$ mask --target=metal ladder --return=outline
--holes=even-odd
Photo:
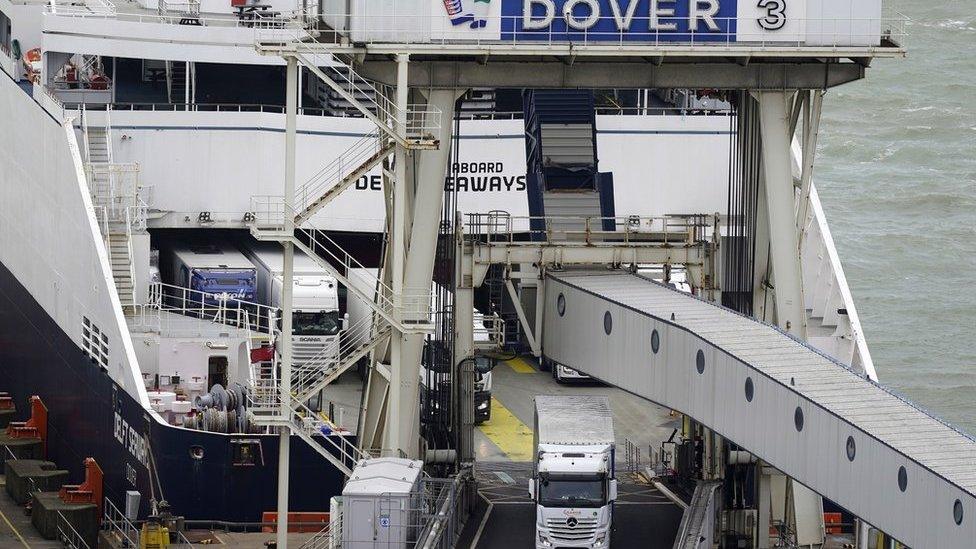
[[[195,62],[165,61],[168,98],[168,102],[177,104],[182,103],[188,105],[195,102]]]

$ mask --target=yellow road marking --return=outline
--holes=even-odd
[[[17,529],[13,526],[4,513],[0,510],[0,517],[6,524],[23,545],[25,548],[30,549],[30,546],[21,535]]]
[[[516,357],[505,362],[516,372],[522,374],[535,373],[536,369],[526,360],[520,357]]]
[[[478,428],[513,461],[531,461],[533,456],[533,431],[506,408],[496,399],[492,397],[491,419]]]

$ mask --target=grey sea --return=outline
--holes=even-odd
[[[816,181],[880,379],[884,383],[967,432],[976,435],[976,0],[927,1],[888,0],[885,5],[910,17],[909,36],[900,39],[910,52],[907,60],[875,62],[866,80],[833,90],[826,96],[816,176]]]

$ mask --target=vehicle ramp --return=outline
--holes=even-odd
[[[779,470],[913,548],[971,548],[976,535],[976,441],[903,398],[865,378],[813,348],[773,327],[635,274],[603,271],[547,274],[543,346],[548,358],[656,403],[680,411],[742,447]]]

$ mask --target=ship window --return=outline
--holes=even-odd
[[[82,350],[90,359],[104,369],[108,369],[109,357],[109,343],[107,335],[102,332],[95,323],[91,321],[88,317],[83,316],[82,337]]]
[[[560,293],[557,299],[557,311],[560,317],[564,316],[566,307],[566,300],[564,294]]]
[[[608,310],[604,315],[603,324],[604,330],[607,335],[610,335],[612,331],[612,318],[611,314]]]
[[[804,417],[802,409],[800,407],[796,407],[794,415],[794,419],[795,427],[798,432],[802,432],[804,425]]]
[[[698,350],[696,356],[696,368],[699,374],[703,374],[705,369],[705,359],[704,355],[703,350]]]
[[[748,403],[753,401],[754,395],[754,385],[753,381],[751,377],[747,377],[745,384],[745,397]]]
[[[231,441],[233,466],[239,466],[244,467],[249,466],[264,465],[262,446],[259,440],[255,439],[235,439]]]
[[[954,503],[953,510],[953,515],[954,521],[957,525],[961,525],[963,518],[963,506],[960,500],[956,499]]]
[[[907,489],[908,478],[907,477],[907,471],[904,466],[900,466],[898,472],[898,486],[901,492],[905,492]]]
[[[846,453],[849,461],[853,462],[856,456],[856,443],[852,436],[848,436],[846,443]]]
[[[660,348],[660,337],[658,332],[656,329],[652,331],[651,337],[651,341],[652,353],[657,354]]]
[[[191,459],[196,460],[202,460],[205,452],[203,447],[198,445],[194,445],[190,447],[189,452]]]

